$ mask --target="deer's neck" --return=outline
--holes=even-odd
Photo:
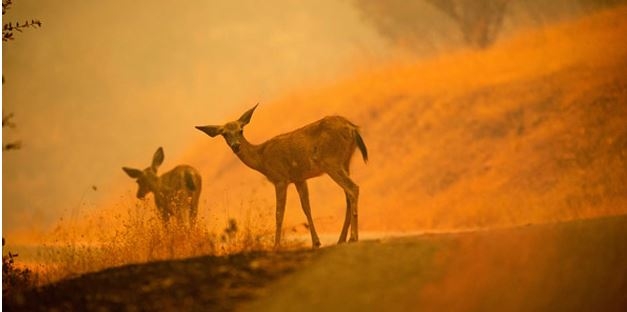
[[[167,201],[166,194],[166,190],[163,189],[160,178],[157,178],[151,182],[150,190],[152,191],[155,201],[158,207],[160,207],[164,205]]]
[[[246,165],[251,168],[262,173],[263,173],[262,168],[262,157],[260,151],[262,145],[256,145],[252,144],[243,137],[242,138],[239,152],[236,154],[241,161]]]

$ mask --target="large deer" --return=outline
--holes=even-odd
[[[153,193],[156,206],[159,212],[164,225],[168,223],[170,217],[173,216],[180,224],[184,224],[186,215],[189,226],[194,227],[196,219],[199,199],[201,188],[201,177],[197,170],[190,166],[186,165],[180,165],[165,173],[160,176],[157,175],[157,170],[164,160],[164,154],[163,150],[160,146],[153,156],[152,165],[143,170],[136,169],[125,167],[122,168],[129,177],[136,179],[138,185],[137,198],[142,199],[149,193]]]
[[[320,246],[320,241],[315,229],[310,208],[308,189],[306,180],[326,173],[344,190],[346,198],[346,215],[338,243],[345,243],[349,225],[351,229],[350,241],[358,241],[358,204],[359,186],[349,178],[349,167],[352,156],[358,146],[365,163],[368,157],[366,147],[357,126],[341,116],[329,116],[294,131],[277,136],[259,145],[250,144],[243,134],[243,128],[249,123],[257,104],[238,119],[220,126],[212,125],[195,127],[211,137],[222,135],[231,149],[244,164],[261,173],[274,184],[276,193],[276,220],[275,247],[280,245],[282,224],[285,209],[287,188],[289,184],[294,183],[300,198],[301,205],[307,219],[314,249]]]

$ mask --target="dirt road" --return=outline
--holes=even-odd
[[[359,244],[329,248],[311,264],[265,290],[265,297],[243,306],[243,311],[500,311],[627,311],[627,232],[627,216],[560,224],[529,226],[520,228],[445,235],[427,235],[399,239],[363,242]]]
[[[627,231],[627,216],[547,225],[535,225],[511,229],[489,230],[469,233],[424,235],[412,237],[366,241],[355,244],[329,247],[316,251],[261,252],[221,257],[205,257],[128,266],[111,269],[66,280],[3,302],[3,308],[9,311],[120,311],[229,311],[233,310],[252,311],[515,311],[624,311],[627,306]]]

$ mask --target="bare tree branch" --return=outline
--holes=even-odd
[[[2,148],[3,151],[16,150],[17,150],[21,149],[22,145],[21,141],[17,141],[9,143],[3,145]]]
[[[42,22],[37,19],[32,19],[29,21],[27,20],[22,23],[18,22],[9,22],[3,24],[2,33],[2,41],[5,42],[12,40],[14,40],[14,32],[21,32],[27,28],[39,28],[42,26]],[[2,5],[2,11],[3,17],[10,8],[12,4],[12,0],[3,0]]]
[[[11,128],[15,128],[16,125],[11,120],[14,116],[14,114],[12,113],[8,113],[10,114],[3,115],[2,120],[2,128],[8,127]]]

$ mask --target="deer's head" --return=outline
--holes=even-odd
[[[237,120],[229,122],[221,126],[212,125],[204,126],[196,126],[197,129],[205,133],[211,137],[215,137],[219,135],[222,135],[226,142],[228,146],[232,149],[234,153],[238,153],[241,143],[243,139],[243,129],[250,121],[251,117],[258,105],[258,104],[252,108],[247,111]]]
[[[151,166],[147,167],[146,169],[142,170],[126,167],[122,168],[126,173],[130,177],[135,179],[138,185],[137,198],[141,199],[145,197],[148,193],[153,192],[156,190],[158,183],[157,168],[163,163],[164,159],[164,153],[162,147],[159,147],[155,153],[154,153]]]

